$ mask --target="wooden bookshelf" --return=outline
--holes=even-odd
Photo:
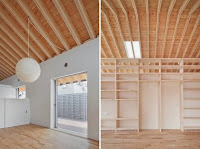
[[[118,59],[102,59],[101,89],[102,105],[102,130],[112,130],[116,131],[131,130],[139,131],[141,129],[158,129],[161,131],[164,129],[181,129],[182,131],[190,129],[195,130],[200,128],[200,121],[198,113],[200,113],[200,59],[182,59],[178,58],[174,59],[164,59],[160,58],[150,59],[126,59],[120,58]],[[150,122],[150,126],[145,125]],[[168,114],[172,115],[171,119]],[[193,73],[189,71],[193,69]],[[173,124],[177,126],[175,128]]]

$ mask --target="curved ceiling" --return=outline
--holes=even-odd
[[[200,58],[200,0],[102,0],[102,9],[101,13],[102,17],[102,32],[101,36],[102,42],[102,52],[101,54],[102,58],[127,58],[124,42],[127,41],[140,41],[140,47],[142,55],[142,58]]]

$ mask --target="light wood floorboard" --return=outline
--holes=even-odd
[[[166,130],[162,132],[160,132],[156,130],[149,130],[147,131],[142,131],[138,133],[138,132],[129,131],[124,132],[122,131],[118,132],[108,131],[102,131],[102,149],[200,149],[200,132],[182,132],[179,130]]]
[[[23,125],[25,126],[20,126],[0,129],[0,149],[98,149],[98,145],[99,146],[97,141],[90,140],[78,137],[71,135],[46,128],[34,125]]]

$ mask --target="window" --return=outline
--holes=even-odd
[[[17,98],[23,99],[21,98],[26,98],[26,86],[20,86],[22,87],[18,87],[17,90]]]
[[[135,53],[135,58],[141,58],[140,45],[139,41],[131,41],[133,42],[129,41],[125,41],[124,43],[126,48],[124,49],[126,49],[127,57],[130,58],[134,58],[134,56]],[[133,55],[133,50],[134,52],[134,53]]]

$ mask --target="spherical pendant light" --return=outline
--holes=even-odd
[[[30,58],[24,58],[22,59],[17,63],[16,68],[16,74],[21,81],[30,83],[35,81],[39,78],[41,71],[40,66],[34,59]]]

